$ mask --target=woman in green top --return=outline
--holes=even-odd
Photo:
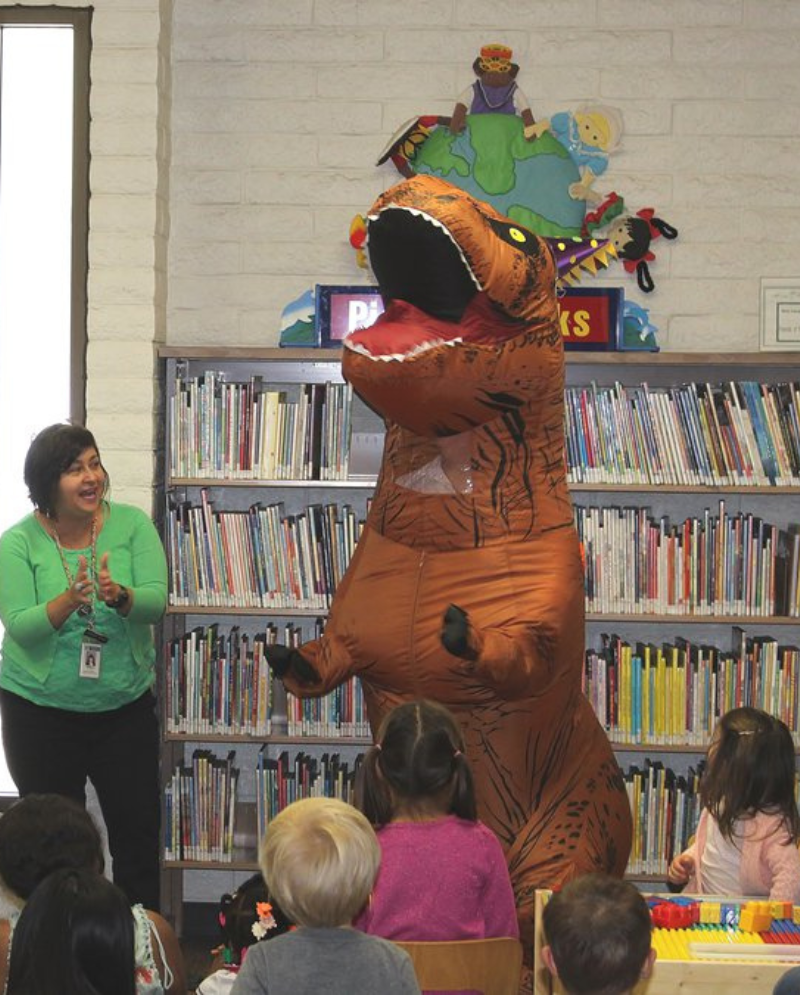
[[[159,738],[153,691],[155,656],[152,627],[164,614],[167,596],[167,566],[161,541],[149,517],[133,506],[109,502],[106,497],[109,482],[93,435],[83,427],[58,423],[45,429],[33,440],[25,460],[24,478],[35,510],[0,536],[0,620],[5,628],[0,666],[0,714],[4,748],[9,769],[21,796],[33,793],[58,793],[84,802],[87,776],[95,787],[108,833],[115,880],[131,901],[156,911],[159,906]]]

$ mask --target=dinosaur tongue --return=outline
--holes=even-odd
[[[435,318],[406,301],[394,300],[370,327],[354,331],[344,340],[345,347],[376,359],[405,359],[437,347],[459,342],[498,343],[519,332],[519,326],[506,322],[503,328],[498,328],[499,315],[483,294],[477,294],[469,304],[460,322],[448,321]]]

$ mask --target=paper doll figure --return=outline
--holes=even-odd
[[[522,118],[525,138],[530,141],[539,136],[546,128],[546,123],[536,125],[528,100],[516,82],[520,66],[512,61],[512,50],[504,45],[492,44],[481,47],[479,56],[473,64],[473,71],[478,79],[458,96],[450,122],[450,131],[457,135],[464,129],[467,113],[474,114],[500,113],[505,114],[517,114]]]
[[[597,104],[584,104],[572,112],[563,112],[553,115],[551,119],[540,122],[540,127],[548,128],[568,152],[580,170],[581,182],[571,185],[569,192],[573,199],[596,202],[601,198],[591,190],[595,178],[605,172],[608,162],[608,154],[618,147],[622,132],[622,117],[617,109]]]

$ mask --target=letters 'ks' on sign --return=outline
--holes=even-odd
[[[590,351],[617,350],[621,335],[624,294],[622,288],[568,288],[559,299],[560,323],[565,350],[574,351]]]
[[[323,347],[336,347],[347,334],[357,329],[370,326],[384,310],[383,301],[377,287],[364,285],[354,286],[316,285],[316,318],[319,344]]]

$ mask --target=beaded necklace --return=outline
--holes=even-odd
[[[94,619],[95,613],[95,593],[94,580],[97,576],[96,566],[97,562],[97,550],[96,546],[97,534],[96,516],[92,516],[91,528],[90,576],[91,582],[90,603],[81,605],[77,610],[78,614],[89,621],[90,627]],[[55,524],[51,522],[51,533],[56,545],[69,586],[73,584],[74,578],[70,568]]]

